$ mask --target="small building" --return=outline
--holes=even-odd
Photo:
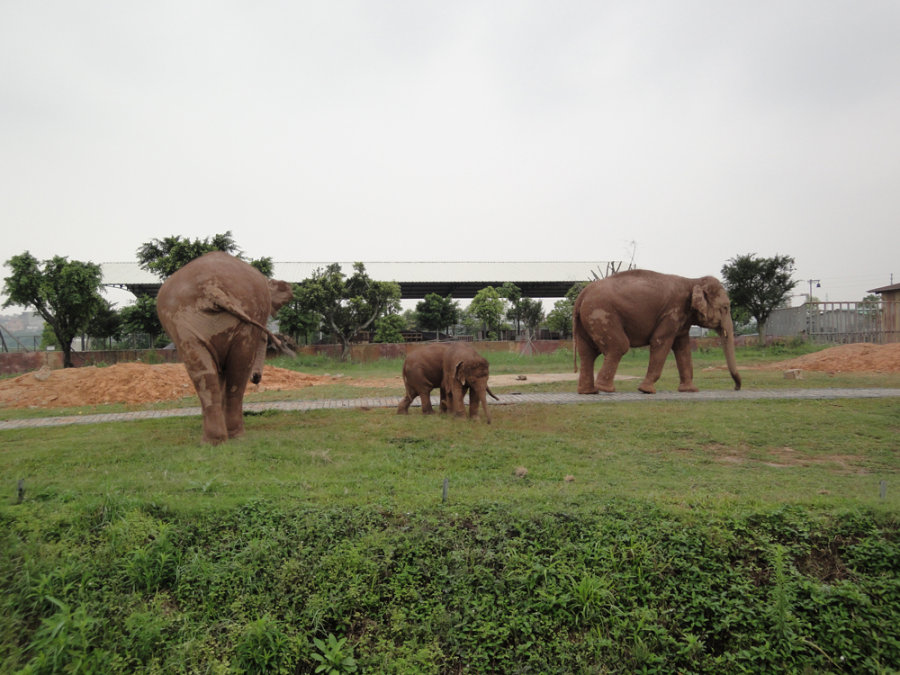
[[[900,342],[900,284],[893,284],[886,286],[869,290],[869,293],[879,294],[881,296],[883,316],[883,328],[885,336],[885,342]]]

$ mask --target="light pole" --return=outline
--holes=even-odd
[[[811,302],[812,292],[812,284],[815,283],[817,288],[821,287],[820,286],[820,279],[808,279],[807,281],[809,285],[809,291],[807,299],[807,303]]]

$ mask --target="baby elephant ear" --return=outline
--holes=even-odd
[[[465,385],[466,381],[465,380],[465,376],[462,370],[463,360],[456,363],[454,370],[454,378],[462,384]]]

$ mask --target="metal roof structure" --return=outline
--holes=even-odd
[[[467,261],[445,262],[363,262],[367,273],[373,280],[397,282],[400,286],[402,299],[421,299],[430,293],[457,298],[473,298],[478,291],[487,286],[498,287],[507,282],[515,283],[527,298],[562,298],[574,283],[606,276],[624,266],[619,261],[589,261],[477,262]],[[155,275],[140,268],[138,263],[110,262],[100,264],[105,285],[125,289],[136,295],[156,295],[161,282]],[[274,277],[294,283],[298,283],[312,276],[317,269],[325,269],[331,262],[274,262]],[[343,273],[348,276],[353,274],[353,262],[340,262]]]

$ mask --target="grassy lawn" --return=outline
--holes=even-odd
[[[199,417],[0,431],[0,585],[0,672],[311,672],[326,663],[337,673],[892,672],[900,668],[900,492],[898,399],[818,401],[676,402],[496,406],[491,424],[382,409],[248,414],[246,437],[217,447],[199,445]],[[786,381],[780,372],[752,368],[791,356],[740,350],[745,388],[856,386],[898,387],[897,376],[804,374],[804,380]],[[492,374],[571,371],[571,354],[526,358],[506,354],[491,360]],[[312,360],[287,367],[369,378],[396,376],[400,362],[346,365]],[[696,382],[701,389],[732,388],[719,351],[695,356]],[[639,350],[624,359],[619,375],[643,375],[647,355]],[[573,382],[516,386],[517,390],[573,390]],[[669,363],[659,389],[674,390],[678,377]],[[358,388],[327,385],[334,397],[360,395]],[[17,480],[24,479],[24,500],[17,504]]]

